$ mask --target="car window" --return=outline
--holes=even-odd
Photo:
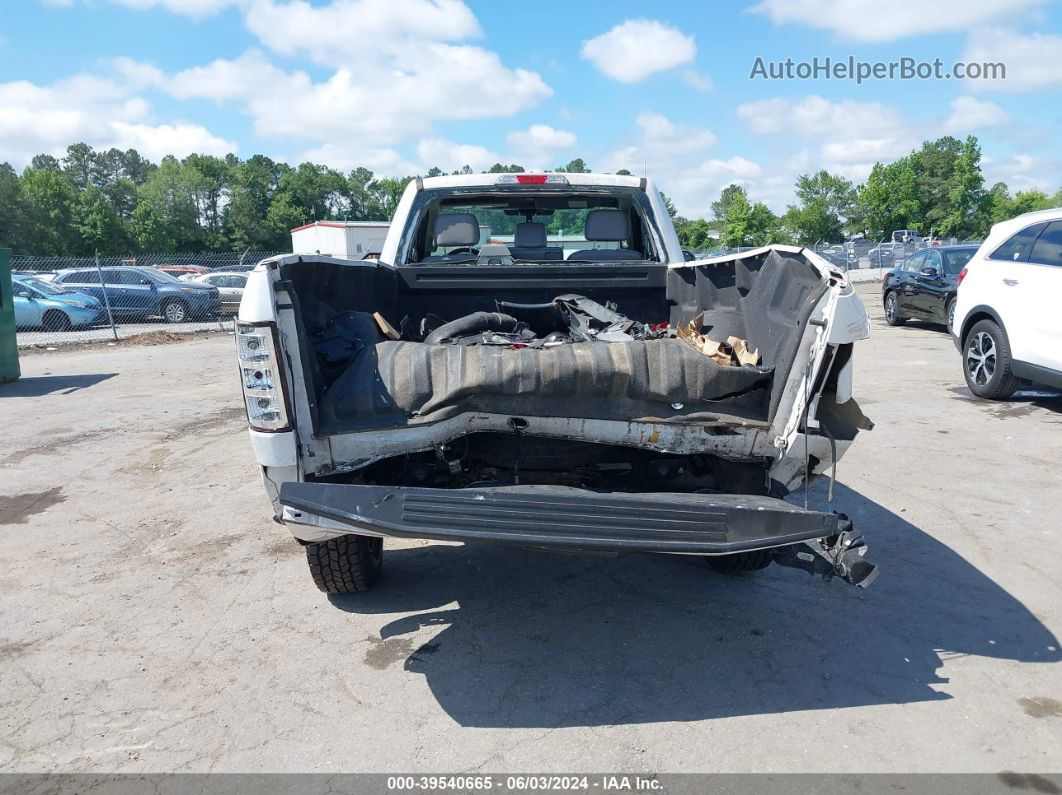
[[[965,267],[976,251],[976,248],[971,248],[944,252],[945,269],[948,274],[958,274]]]
[[[244,288],[246,284],[247,277],[242,275],[234,275],[230,277],[230,286],[236,288]]]
[[[105,284],[118,285],[135,285],[141,283],[142,277],[138,272],[113,269],[103,271],[103,276]]]
[[[1033,263],[1062,266],[1062,221],[1056,221],[1048,224],[1034,244],[1029,257],[1029,262]]]
[[[13,281],[13,295],[16,297],[33,297],[33,293],[27,286],[16,281]]]
[[[1020,262],[1027,262],[1032,247],[1040,233],[1048,224],[1037,224],[1021,230],[996,249],[991,255],[990,259]]]
[[[926,251],[920,251],[911,255],[903,264],[902,269],[909,272],[919,272],[924,266],[926,255]]]
[[[932,268],[936,269],[938,273],[942,272],[942,265],[939,252],[931,250],[925,252],[924,263],[920,271],[925,268]]]
[[[59,283],[90,284],[99,284],[99,274],[95,271],[75,271],[55,276],[55,281]]]

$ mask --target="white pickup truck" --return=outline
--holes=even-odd
[[[325,593],[363,592],[380,577],[384,537],[494,542],[571,551],[697,554],[721,572],[751,571],[775,562],[865,586],[877,575],[860,536],[842,514],[809,510],[782,499],[830,469],[862,429],[872,428],[853,398],[853,343],[869,336],[869,318],[842,271],[804,248],[773,246],[701,261],[686,261],[659,193],[647,179],[614,174],[477,174],[418,179],[408,184],[377,261],[356,261],[295,254],[265,260],[250,274],[238,315],[236,340],[251,439],[276,516],[305,548],[313,580]]]

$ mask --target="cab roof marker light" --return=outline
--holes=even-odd
[[[497,185],[511,185],[515,184],[524,185],[568,185],[570,184],[567,178],[559,174],[505,174],[498,177],[496,181]]]

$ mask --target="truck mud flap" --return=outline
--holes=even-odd
[[[567,487],[529,485],[457,489],[448,489],[286,482],[280,487],[280,501],[295,522],[303,512],[373,535],[457,541],[486,541],[590,551],[638,551],[696,554],[722,554],[798,545],[838,536],[838,515],[806,510],[777,499],[747,495],[671,493],[602,493]]]

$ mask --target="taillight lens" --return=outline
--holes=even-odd
[[[961,284],[968,272],[968,270],[965,266],[960,272],[957,277],[957,286]]]
[[[241,379],[249,425],[256,430],[275,432],[288,430],[290,426],[287,402],[278,365],[276,331],[274,324],[237,324],[236,339]]]

